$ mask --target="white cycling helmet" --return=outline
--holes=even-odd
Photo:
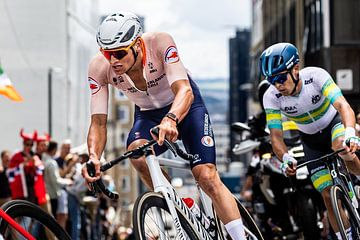
[[[100,47],[105,50],[112,49],[129,46],[136,38],[141,36],[143,32],[142,29],[139,18],[134,14],[130,12],[123,12],[111,14],[105,18],[101,24],[98,29],[97,36],[97,42]]]

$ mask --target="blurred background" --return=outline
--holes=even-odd
[[[49,133],[52,138],[60,142],[70,138],[72,147],[81,147],[85,142],[90,119],[89,110],[90,93],[87,81],[87,68],[90,60],[98,50],[95,37],[97,27],[107,14],[121,10],[131,11],[141,17],[145,31],[165,31],[173,36],[178,47],[180,56],[201,90],[211,116],[216,140],[218,169],[224,181],[235,194],[240,190],[248,160],[247,156],[236,156],[231,153],[232,146],[240,139],[230,131],[230,124],[237,121],[246,122],[249,116],[260,110],[256,90],[261,78],[258,67],[258,60],[262,51],[273,43],[285,41],[295,44],[299,51],[302,66],[317,66],[325,68],[332,75],[356,113],[360,111],[360,26],[358,22],[360,0],[241,0],[205,1],[133,0],[0,0],[0,67],[11,81],[14,88],[23,98],[22,102],[10,101],[1,95],[0,102],[0,150],[7,149],[13,152],[21,148],[20,128],[30,132],[37,130],[40,134]],[[108,139],[104,157],[109,160],[125,151],[125,142],[132,125],[134,107],[122,94],[111,89],[108,129]],[[131,205],[140,192],[144,190],[129,163],[125,163],[114,169],[113,179],[117,190],[121,195],[118,205],[126,208]],[[181,185],[187,185],[188,173],[174,172],[173,176],[181,178]],[[123,217],[123,225],[129,225],[129,218]],[[189,192],[194,185],[188,184]]]

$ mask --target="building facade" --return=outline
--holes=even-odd
[[[90,60],[97,50],[95,38],[95,29],[98,24],[98,1],[73,0],[61,1],[36,0],[29,2],[18,0],[4,2],[0,6],[2,37],[0,41],[0,64],[12,81],[14,86],[24,99],[21,103],[12,102],[2,97],[0,99],[1,122],[0,127],[1,136],[0,141],[1,148],[13,150],[21,147],[21,141],[19,135],[20,128],[24,128],[26,133],[36,130],[41,134],[51,131],[53,139],[60,141],[66,138],[71,138],[75,146],[85,142],[86,134],[89,124],[89,101],[90,93],[87,81],[87,67]],[[53,98],[49,107],[49,92]],[[49,78],[51,82],[51,89],[49,83]]]
[[[230,67],[229,80],[229,125],[236,121],[245,122],[247,119],[247,92],[245,87],[249,80],[250,66],[250,57],[249,53],[251,36],[249,30],[243,30],[241,31],[237,30],[235,37],[230,39],[229,46]],[[237,135],[230,131],[230,146],[234,146],[237,140]],[[239,160],[237,156],[230,154],[230,156],[232,161]]]
[[[290,42],[297,46],[301,61],[300,63],[302,67],[311,66],[318,66],[327,70],[332,76],[342,90],[345,96],[356,112],[360,110],[360,72],[359,68],[360,62],[360,25],[356,23],[360,7],[360,2],[356,0],[346,0],[342,1],[330,0],[255,0],[253,3],[253,33],[251,45],[251,54],[252,58],[251,73],[251,80],[255,86],[259,82],[261,78],[258,67],[258,60],[261,53],[264,49],[272,44],[279,42]]]

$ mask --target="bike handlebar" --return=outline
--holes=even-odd
[[[126,159],[131,158],[138,158],[142,156],[151,154],[150,147],[158,143],[156,140],[152,140],[134,149],[126,152],[121,156],[104,164],[100,167],[100,171],[103,172],[109,169],[120,162]],[[89,183],[92,193],[95,197],[99,193],[103,193],[109,198],[115,200],[119,198],[119,194],[108,189],[103,182],[101,178],[93,183]],[[177,155],[186,160],[190,161],[194,160],[194,156],[185,152],[185,151],[180,148],[178,144],[169,141],[165,138],[164,143],[165,145],[176,157]],[[88,162],[86,165],[89,176],[94,177],[95,175],[95,167],[92,162]],[[159,128],[156,127],[151,129],[151,131],[155,136],[159,136]]]

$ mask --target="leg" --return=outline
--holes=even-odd
[[[137,171],[142,181],[148,188],[149,189],[153,189],[152,183],[150,175],[148,168],[146,164],[145,157],[143,156],[137,159],[131,159],[131,162],[134,167]],[[142,139],[140,139],[133,142],[128,146],[128,150],[132,150],[142,145],[148,141],[149,140]]]
[[[142,181],[148,188],[149,189],[153,189],[152,181],[151,178],[148,167],[147,166],[146,161],[144,156],[141,157],[137,159],[131,159],[131,162],[132,164],[139,174]],[[147,142],[149,141],[145,139],[140,139],[133,142],[129,145],[128,150],[132,150],[142,145]],[[163,170],[162,170],[165,177],[167,177],[167,179],[170,179],[169,175]]]
[[[192,169],[193,174],[196,180],[200,186],[212,200],[216,211],[219,217],[225,224],[233,220],[240,218],[240,214],[238,210],[234,210],[238,208],[237,207],[236,203],[231,193],[221,181],[217,171],[216,170],[215,165],[211,164],[202,164],[198,165]]]

